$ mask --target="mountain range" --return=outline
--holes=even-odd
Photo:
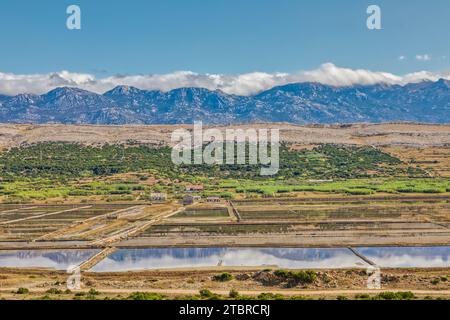
[[[43,95],[21,94],[14,96],[0,95],[0,123],[30,123],[34,124],[53,123],[76,124],[169,124],[191,123],[200,120],[207,124],[219,124],[269,122],[286,122],[298,124],[321,124],[367,122],[376,123],[402,121],[432,123],[450,123],[450,81],[441,79],[435,82],[427,81],[403,85],[390,85],[384,84],[337,87],[316,83],[296,83],[276,87],[252,96],[242,96],[227,94],[221,91],[213,91],[201,88],[182,88],[165,92],[153,90],[142,90],[127,86],[119,86],[103,94],[99,94],[76,88],[69,87],[57,88]]]

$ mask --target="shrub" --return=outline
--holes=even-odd
[[[439,279],[441,278],[436,278],[432,280],[431,279],[431,284],[435,285],[439,284],[441,280]]]
[[[278,277],[284,278],[288,278],[290,273],[291,272],[289,272],[285,270],[276,270],[275,272],[274,270],[274,275],[276,275]]]
[[[71,190],[73,191],[69,191],[68,195],[71,196],[89,196],[90,194],[90,192],[85,190]]]
[[[230,298],[235,299],[239,297],[240,296],[238,291],[235,290],[235,289],[231,289],[233,290],[230,290],[229,295]]]
[[[415,299],[415,295],[411,292],[383,292],[374,297],[375,300],[410,300]]]
[[[100,295],[100,292],[93,288],[91,288],[88,293],[88,295],[95,296]]]
[[[226,272],[223,273],[219,275],[214,276],[213,279],[214,281],[223,282],[231,281],[233,278],[233,277],[230,273]]]
[[[128,295],[127,300],[137,300],[141,301],[150,300],[163,300],[164,298],[165,297],[157,293],[138,292],[134,292],[136,293],[132,293],[129,297]]]
[[[220,300],[221,298],[220,296],[214,293],[207,289],[203,289],[199,291],[200,297],[204,299],[213,300]]]
[[[293,296],[289,299],[292,300],[312,300],[312,298],[310,298],[303,296]]]
[[[285,280],[294,282],[297,284],[299,283],[304,285],[313,283],[316,280],[317,276],[316,272],[310,270],[304,271],[293,272],[284,270],[276,270],[275,272],[274,270],[274,275]]]
[[[29,289],[25,288],[21,288],[23,287],[19,288],[16,292],[16,294],[27,294],[29,293]]]
[[[316,280],[317,276],[316,272],[308,270],[309,271],[303,271],[292,273],[292,278],[302,284],[310,284],[314,282]]]
[[[258,298],[256,299],[261,300],[284,300],[284,296],[280,294],[266,293],[262,293],[256,297]]]
[[[48,294],[51,294],[58,295],[63,293],[62,290],[55,288],[51,288],[45,292]]]

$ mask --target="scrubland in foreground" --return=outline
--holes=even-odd
[[[83,290],[71,291],[66,289],[65,284],[67,273],[41,270],[0,269],[0,299],[49,299],[62,300],[120,299],[143,300],[178,299],[200,300],[221,299],[258,299],[263,300],[286,299],[355,299],[360,300],[373,299],[377,300],[450,299],[449,269],[388,269],[382,271],[382,290],[370,290],[366,288],[367,276],[365,270],[332,270],[310,271],[261,270],[232,269],[224,270],[219,268],[215,270],[148,271],[128,273],[82,274]]]

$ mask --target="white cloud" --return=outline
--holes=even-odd
[[[422,54],[424,55],[416,55],[416,59],[420,61],[430,61],[431,59],[431,55],[427,54]]]
[[[400,56],[399,56],[398,60],[402,61],[406,59],[406,57],[402,55]]]
[[[450,75],[446,73],[435,73],[423,71],[402,75],[397,75],[385,72],[376,72],[364,69],[341,68],[331,63],[327,63],[314,70],[291,73],[271,73],[257,72],[238,75],[208,74],[201,74],[185,71],[176,72],[168,74],[113,76],[102,78],[97,78],[93,75],[65,71],[47,74],[18,75],[10,73],[0,73],[0,94],[14,95],[21,93],[29,93],[40,94],[45,93],[57,87],[66,86],[74,86],[98,93],[102,93],[113,88],[118,85],[124,85],[133,86],[141,89],[166,91],[182,87],[200,87],[212,90],[221,90],[227,93],[242,95],[252,95],[279,85],[298,82],[316,82],[336,86],[367,85],[379,83],[394,84],[403,84],[427,80],[436,81],[440,78],[450,79]]]

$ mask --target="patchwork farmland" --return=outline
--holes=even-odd
[[[448,273],[450,250],[450,184],[448,177],[448,141],[450,134],[447,126],[419,126],[423,133],[418,139],[412,138],[418,129],[410,125],[392,126],[355,125],[348,127],[316,128],[285,126],[282,135],[285,142],[281,151],[281,170],[279,176],[261,180],[258,167],[176,167],[170,161],[170,149],[166,145],[142,144],[126,140],[104,145],[92,144],[93,140],[73,141],[70,134],[62,135],[63,141],[49,141],[44,133],[30,144],[17,143],[40,128],[28,128],[11,141],[3,139],[5,144],[0,156],[0,295],[24,287],[37,294],[43,290],[53,292],[64,290],[67,268],[74,265],[83,272],[83,287],[112,293],[103,296],[116,298],[117,293],[139,290],[157,291],[167,295],[194,294],[206,286],[219,292],[236,288],[259,293],[270,291],[298,296],[308,288],[327,296],[336,295],[332,290],[342,289],[367,291],[365,268],[379,264],[383,267],[383,287],[394,290],[408,288],[434,295],[450,296],[450,289],[444,279]],[[299,285],[287,279],[291,276],[306,275],[310,268],[316,277],[312,283]],[[122,139],[124,134],[140,128],[119,128],[117,139]],[[55,130],[77,130],[77,127],[49,127]],[[91,127],[92,132],[101,133],[103,128]],[[309,141],[304,141],[300,134],[307,134]],[[110,142],[109,132],[103,138]],[[221,283],[222,277],[232,280]],[[190,191],[191,185],[200,187]]]

